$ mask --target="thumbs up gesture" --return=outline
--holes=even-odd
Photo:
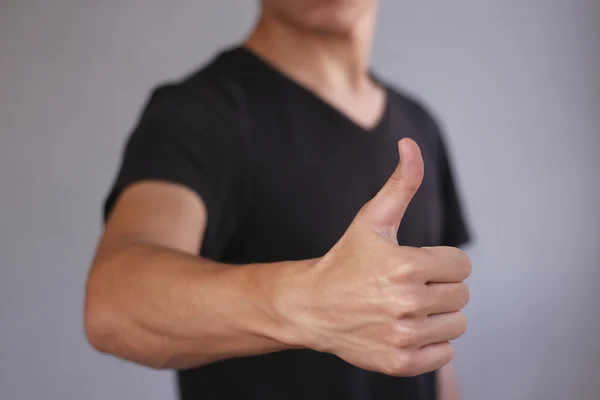
[[[399,143],[400,163],[381,191],[361,209],[339,242],[302,277],[301,287],[312,289],[294,293],[293,310],[287,315],[292,315],[303,345],[316,350],[331,353],[360,368],[397,376],[413,376],[439,369],[453,359],[453,349],[449,341],[459,338],[466,330],[466,318],[460,311],[468,302],[469,292],[464,280],[469,276],[471,267],[468,256],[458,249],[447,247],[416,248],[398,246],[397,232],[407,207],[422,182],[424,167],[419,147],[411,139],[404,139]]]

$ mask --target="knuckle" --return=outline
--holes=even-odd
[[[413,179],[407,179],[407,177],[403,175],[400,169],[396,169],[392,175],[388,178],[387,184],[390,188],[401,193],[404,196],[408,197],[412,197],[418,190],[420,186],[420,181]]]
[[[392,330],[392,345],[396,347],[403,348],[408,348],[416,346],[420,341],[420,333],[418,329],[413,324],[406,322],[398,322],[393,325]]]
[[[465,280],[471,275],[472,269],[471,261],[467,253],[460,249],[455,247],[443,246],[436,248],[427,248],[431,257],[439,262],[449,263],[456,274],[460,276],[460,280]]]
[[[464,269],[463,271],[464,279],[466,279],[470,277],[472,273],[472,266],[470,261],[468,258],[469,262],[468,260],[464,265]]]
[[[458,335],[459,337],[463,335],[467,330],[468,324],[468,320],[465,314],[461,312],[460,314],[459,312],[459,318],[457,323],[458,327],[457,326]]]
[[[469,303],[470,299],[470,290],[467,284],[463,282],[461,286],[460,294],[461,298],[461,309],[465,307]]]
[[[394,268],[397,279],[401,281],[416,282],[426,282],[426,269],[424,263],[412,262],[396,262]]]
[[[415,369],[414,367],[415,359],[412,352],[403,351],[393,353],[387,360],[384,366],[383,371],[385,374],[395,376],[407,376],[413,374]]]
[[[404,188],[406,184],[405,180],[403,178],[399,169],[398,167],[392,174],[389,178],[387,182],[390,187],[395,188]]]
[[[462,250],[455,248],[455,250],[457,253],[457,257],[458,263],[460,270],[462,276],[466,279],[471,275],[472,271],[472,264],[470,258],[467,253]]]
[[[395,318],[412,318],[421,316],[426,313],[427,307],[426,300],[423,296],[420,289],[411,285],[391,285],[386,292],[383,304],[383,308],[387,314]]]
[[[399,317],[403,312],[397,291],[392,287],[385,287],[382,292],[382,301],[381,306],[382,310],[386,316],[390,317],[395,318]]]
[[[448,342],[444,348],[445,352],[445,355],[444,364],[447,364],[453,360],[454,358],[455,351],[453,346],[449,343]]]
[[[415,293],[407,293],[402,296],[401,297],[399,302],[400,316],[405,317],[411,317],[419,315],[423,312],[424,308],[424,303],[420,296]]]

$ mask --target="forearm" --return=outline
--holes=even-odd
[[[462,395],[460,391],[458,378],[452,362],[441,368],[437,373],[438,400],[462,400]]]
[[[162,248],[144,245],[135,245],[119,251],[109,259],[97,263],[92,270],[88,282],[86,306],[86,328],[90,342],[99,350],[141,364],[157,368],[184,369],[228,358],[274,352],[295,346],[289,327],[277,311],[278,298],[297,271],[310,265],[311,261],[242,266],[228,266]]]

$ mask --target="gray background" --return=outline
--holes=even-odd
[[[387,1],[383,3],[373,62],[380,73],[398,85],[421,95],[436,112],[446,129],[477,240],[471,251],[474,264],[469,332],[458,342],[457,364],[467,400],[600,399],[600,212],[600,176],[600,4],[599,0]],[[84,282],[100,229],[100,204],[114,175],[122,145],[151,87],[163,80],[180,76],[208,59],[219,47],[236,41],[250,29],[255,13],[255,1],[163,0],[1,0],[0,13],[0,399],[172,399],[175,393],[171,373],[152,371],[94,353],[84,339],[81,316]]]

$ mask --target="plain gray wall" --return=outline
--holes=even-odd
[[[391,1],[383,2],[373,64],[389,80],[420,95],[435,110],[445,126],[477,241],[471,252],[474,263],[469,332],[457,342],[457,364],[467,400],[590,400],[600,398],[600,178],[600,4],[599,0]],[[220,47],[236,41],[250,29],[255,13],[254,0],[137,0],[105,1],[79,0],[1,0],[0,13],[0,399],[172,399],[175,393],[171,373],[153,371],[97,354],[86,343],[82,328],[82,305],[85,277],[101,226],[101,203],[117,167],[122,145],[151,87],[163,80],[178,77],[207,60]]]

